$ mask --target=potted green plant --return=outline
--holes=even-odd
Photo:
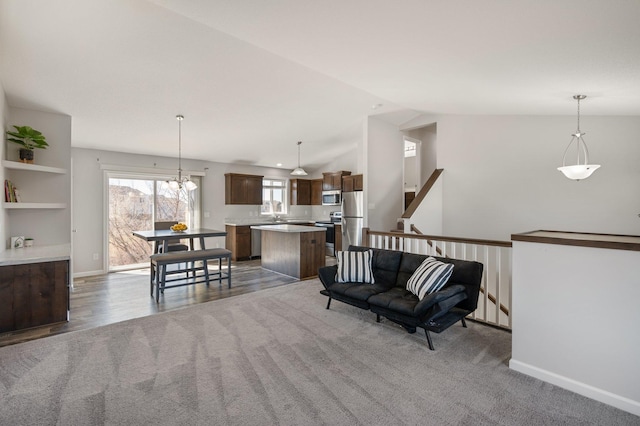
[[[33,149],[37,148],[44,149],[48,146],[45,136],[40,132],[28,126],[13,126],[17,131],[7,131],[7,140],[15,143],[21,146],[20,151],[20,162],[33,163],[34,154]]]

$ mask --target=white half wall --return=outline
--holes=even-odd
[[[442,215],[443,183],[443,179],[441,175],[411,218],[409,222],[425,235],[442,235],[442,227],[443,219]]]
[[[637,303],[640,298],[640,287],[638,283],[638,266],[640,262],[640,252],[633,251],[513,241],[512,340],[512,357],[508,366],[515,370],[633,413],[640,416],[640,369],[637,364],[640,359],[640,334],[637,329],[640,318]]]

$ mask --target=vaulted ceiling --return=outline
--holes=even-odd
[[[0,78],[9,105],[67,114],[73,117],[72,146],[176,157],[178,132],[176,114],[183,114],[183,157],[216,161],[293,168],[297,161],[296,141],[300,139],[304,166],[320,165],[353,148],[366,115],[378,115],[399,124],[422,113],[562,115],[575,115],[574,93],[589,95],[582,105],[583,115],[640,115],[640,0],[523,0],[517,1],[473,0],[323,0],[1,0],[0,5]]]

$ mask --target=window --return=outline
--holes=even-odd
[[[175,190],[169,189],[164,177],[135,175],[135,176],[117,173],[108,173],[108,224],[107,228],[109,264],[109,270],[128,269],[132,267],[148,266],[148,260],[151,249],[151,245],[143,240],[132,235],[133,231],[153,229],[155,221],[178,221],[185,222],[191,228],[199,226],[199,191]]]
[[[282,179],[263,179],[263,202],[261,208],[261,214],[285,214],[287,210],[286,207],[286,180]]]

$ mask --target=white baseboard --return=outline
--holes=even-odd
[[[104,270],[98,270],[94,271],[78,272],[73,274],[73,278],[80,278],[85,277],[98,275],[102,275],[106,273]]]
[[[612,406],[636,415],[640,416],[640,402],[615,394],[569,378],[560,375],[516,360],[512,359],[509,362],[509,367],[513,370],[530,376],[563,388],[595,400]]]

